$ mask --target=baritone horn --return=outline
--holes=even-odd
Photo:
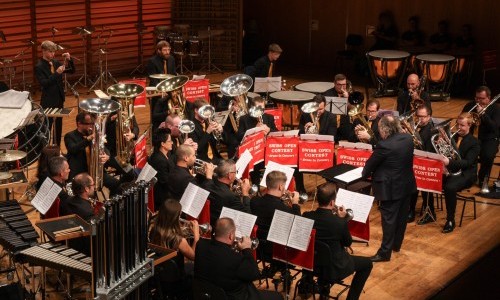
[[[169,93],[171,98],[168,101],[168,114],[176,114],[182,119],[186,119],[186,101],[183,94],[182,87],[188,82],[189,78],[183,75],[172,77],[162,81],[156,86],[156,90],[162,94]]]
[[[319,132],[319,117],[318,112],[319,108],[319,104],[314,101],[313,102],[309,102],[304,104],[301,108],[302,113],[310,114],[313,125],[309,126],[305,132],[307,134],[318,134]]]
[[[230,113],[229,116],[232,125],[235,132],[239,131],[238,130],[239,124],[239,119],[244,115],[248,114],[248,101],[247,94],[248,90],[252,87],[253,81],[251,77],[247,75],[243,74],[237,74],[227,78],[221,83],[220,90],[222,94],[226,96],[233,97],[229,104],[228,108]],[[235,115],[233,115],[233,107],[236,107]]]

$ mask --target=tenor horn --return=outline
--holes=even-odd
[[[318,117],[319,104],[314,101],[313,102],[309,102],[304,104],[301,108],[302,113],[310,114],[313,125],[308,127],[306,131],[304,132],[307,134],[318,134],[319,132],[319,115]]]
[[[168,114],[176,114],[182,119],[186,119],[186,101],[183,94],[182,87],[188,82],[189,78],[183,75],[179,75],[162,81],[156,86],[156,91],[163,93],[169,93],[171,98],[168,102]]]
[[[210,124],[210,122],[216,121],[214,120],[215,112],[215,108],[212,106],[207,104],[202,106],[198,109],[198,114],[206,123],[207,128]],[[214,130],[212,134],[213,134],[214,137],[218,144],[222,141],[222,132],[218,130]]]
[[[194,131],[195,129],[195,125],[193,121],[189,120],[181,120],[178,126],[179,131],[183,134],[183,139],[182,143],[186,140],[188,139],[188,134]]]

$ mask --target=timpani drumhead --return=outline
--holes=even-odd
[[[330,89],[332,89],[334,86],[333,82],[308,82],[304,83],[298,84],[295,87],[296,90],[314,93],[316,94],[321,93],[323,93]]]
[[[417,59],[423,61],[427,62],[440,63],[444,64],[444,63],[452,61],[456,58],[455,57],[450,55],[440,54],[421,54],[416,56]]]
[[[427,76],[429,81],[439,83],[445,81],[449,75],[451,71],[451,63],[455,60],[454,56],[442,54],[422,54],[415,57],[419,62],[421,67],[422,73]]]
[[[401,60],[405,58],[410,56],[409,52],[397,50],[375,50],[370,52],[369,51],[368,55],[374,57],[374,58],[390,60]]]
[[[368,53],[369,56],[372,57],[373,68],[375,72],[376,76],[383,78],[386,80],[391,79],[397,78],[399,73],[400,69],[403,65],[404,60],[410,56],[409,52],[404,51],[394,50],[376,50]],[[384,60],[384,64],[382,63]]]
[[[296,102],[305,102],[310,101],[314,98],[315,94],[309,92],[297,91],[279,91],[270,94],[270,97],[277,100],[277,101]]]
[[[282,109],[283,115],[282,124],[285,126],[297,126],[300,121],[300,116],[301,114],[299,105],[304,103],[309,102],[314,98],[315,94],[309,92],[297,91],[278,91],[270,94],[271,99],[275,101],[278,107]]]

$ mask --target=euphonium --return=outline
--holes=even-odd
[[[251,238],[251,250],[254,250],[258,248],[259,244],[259,239],[257,238]],[[238,251],[237,244],[240,242],[242,242],[243,238],[235,238],[233,242],[233,249],[237,251]]]
[[[240,117],[248,113],[248,101],[247,94],[248,90],[252,87],[253,81],[251,77],[247,75],[243,74],[239,74],[228,77],[221,84],[220,89],[222,94],[233,98],[229,104],[228,108],[230,112],[229,117],[231,121],[233,128],[237,133],[238,130]],[[236,106],[238,108],[235,116],[231,110]]]
[[[135,97],[143,92],[144,88],[140,85],[129,83],[120,83],[111,86],[107,89],[107,93],[115,98],[120,104],[120,111],[118,112],[116,124],[116,139],[117,137],[116,146],[117,160],[122,166],[130,163],[134,147],[134,142],[131,138],[128,142],[124,135],[131,132],[133,128],[134,104]]]
[[[310,114],[313,125],[309,126],[305,132],[307,134],[318,134],[319,132],[319,115],[318,117],[319,104],[313,101],[314,102],[309,102],[304,104],[301,108],[302,113]]]
[[[237,194],[238,196],[242,196],[243,193],[242,189],[242,185],[243,181],[240,179],[236,179],[232,186],[231,184],[230,190]],[[256,184],[252,184],[249,191],[249,196],[252,197],[254,196],[258,193],[259,189],[257,185]]]
[[[177,114],[181,119],[185,119],[186,115],[186,110],[185,112],[186,105],[186,101],[183,94],[182,87],[186,84],[189,79],[188,76],[180,75],[161,81],[156,87],[157,91],[162,93],[170,93],[171,98],[168,102],[168,114]]]
[[[104,165],[100,160],[99,156],[105,153],[105,128],[108,115],[120,109],[120,104],[116,101],[97,98],[92,98],[90,99],[86,99],[80,102],[79,107],[82,110],[95,115],[95,121],[93,129],[94,139],[93,137],[92,146],[90,154],[90,163],[88,167],[90,176],[94,179],[96,191],[101,191],[103,186],[103,169]]]
[[[292,206],[292,200],[294,196],[294,192],[291,192],[287,190],[285,190],[285,191],[281,198],[282,201],[289,206]],[[308,197],[307,193],[299,193],[299,199],[298,203],[301,204],[303,204],[308,201]]]
[[[185,238],[188,238],[193,236],[193,229],[191,225],[192,223],[189,221],[182,218],[178,218],[181,224],[181,229]],[[203,224],[199,224],[199,232],[202,236],[203,235],[212,231],[212,227],[209,223],[205,223]]]
[[[462,159],[452,140],[454,136],[458,131],[451,134],[450,127],[450,121],[445,121],[444,125],[439,124],[435,128],[438,132],[431,137],[431,142],[436,152],[437,153],[441,154],[451,160],[457,160]],[[458,172],[450,173],[448,170],[448,175],[456,176],[461,174],[461,170],[456,171]]]
[[[207,128],[210,124],[210,123],[214,121],[215,109],[213,106],[207,104],[202,106],[198,109],[198,114],[201,118],[205,120]],[[218,130],[214,130],[212,133],[218,145],[222,140],[222,132]]]

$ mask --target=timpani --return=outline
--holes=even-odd
[[[293,129],[299,125],[300,119],[300,108],[302,104],[312,101],[315,96],[315,94],[309,92],[299,91],[279,91],[270,94],[270,98],[277,104],[278,108],[281,108],[283,112],[283,120],[282,124]]]
[[[333,82],[308,82],[304,83],[298,84],[295,86],[295,90],[314,93],[315,94],[323,94],[327,91],[333,88],[334,88],[334,86]]]
[[[396,50],[374,50],[376,51],[371,51],[366,54],[372,79],[377,88],[374,97],[391,96],[397,95],[399,88],[404,77],[405,72],[410,55],[408,52]]]
[[[417,64],[420,75],[426,76],[426,85],[425,89],[428,91],[431,100],[449,100],[450,95],[449,91],[453,78],[453,72],[455,68],[456,60],[454,56],[443,54],[423,54],[416,57]]]

